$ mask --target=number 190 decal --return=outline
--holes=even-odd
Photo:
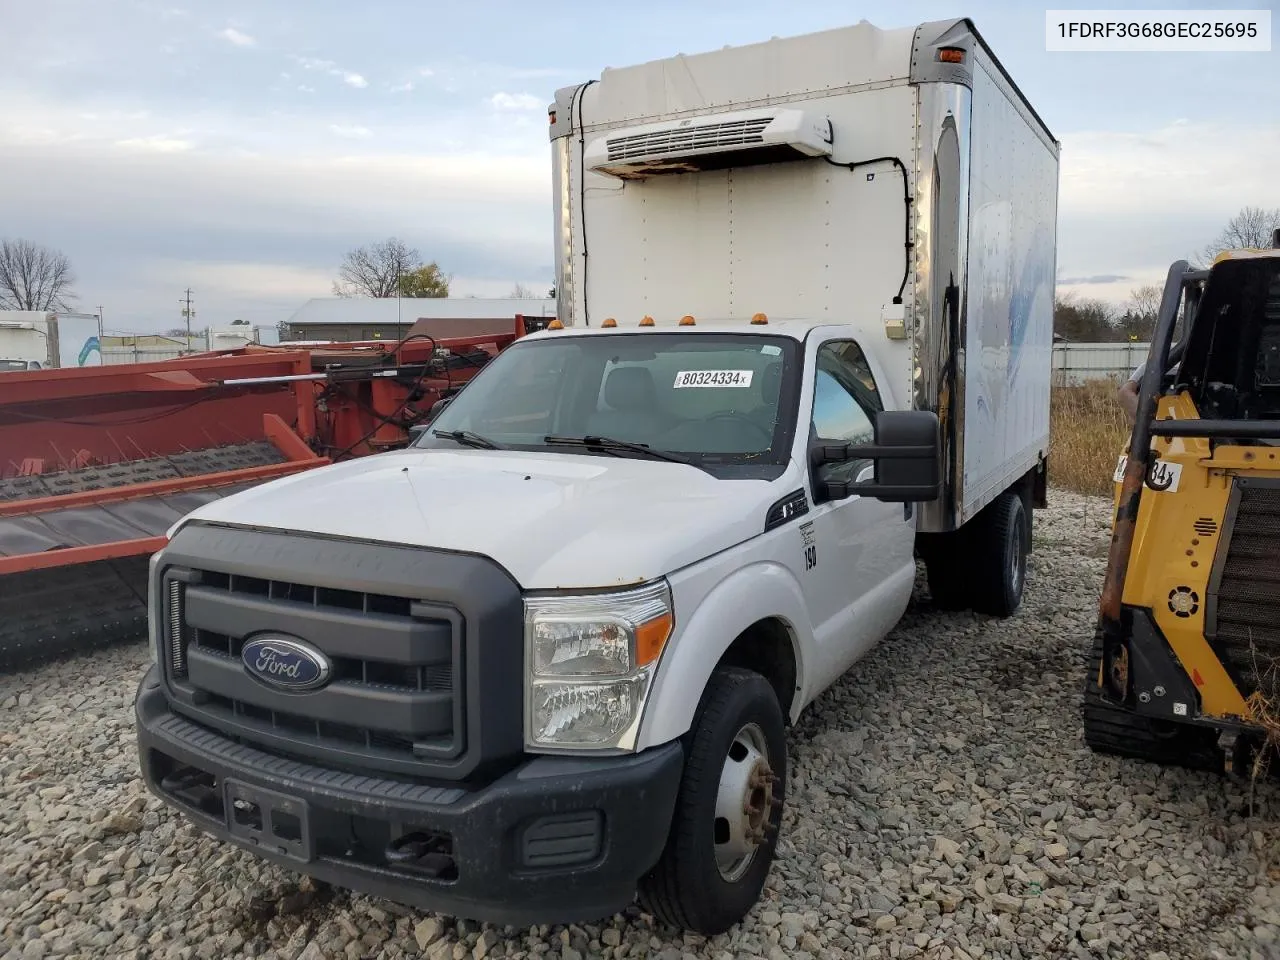
[[[751,386],[753,370],[699,370],[697,371],[681,371],[676,374],[673,388],[704,387],[719,387],[746,388]]]

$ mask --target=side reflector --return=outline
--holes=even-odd
[[[655,322],[652,317],[647,315],[641,319],[639,326],[644,327],[650,327],[655,326]]]
[[[768,322],[767,317],[764,313],[757,313],[753,315],[750,323],[754,325],[767,325]]]

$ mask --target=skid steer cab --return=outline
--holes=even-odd
[[[1207,271],[1192,271],[1184,261],[1171,267],[1139,396],[1137,416],[1129,446],[1117,465],[1113,538],[1083,697],[1084,736],[1093,750],[1157,762],[1246,773],[1270,753],[1280,720],[1280,233],[1273,248],[1224,252]]]

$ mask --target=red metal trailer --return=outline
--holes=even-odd
[[[526,331],[518,316],[510,333],[440,339],[418,333],[397,343],[344,343],[304,349],[254,346],[162,362],[7,374],[0,378],[0,670],[82,648],[142,637],[146,628],[146,565],[151,554],[163,544],[168,527],[198,505],[270,479],[406,445],[410,426],[427,420],[432,404],[464,385],[488,360]]]

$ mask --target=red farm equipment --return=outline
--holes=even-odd
[[[203,503],[277,477],[407,445],[411,426],[428,421],[432,404],[460,388],[494,356],[525,332],[524,319],[516,317],[510,332],[435,339],[416,333],[396,343],[364,342],[304,347],[249,347],[158,362],[6,374],[0,378],[0,671],[67,653],[143,637],[146,631],[146,576],[148,560],[174,521]]]

